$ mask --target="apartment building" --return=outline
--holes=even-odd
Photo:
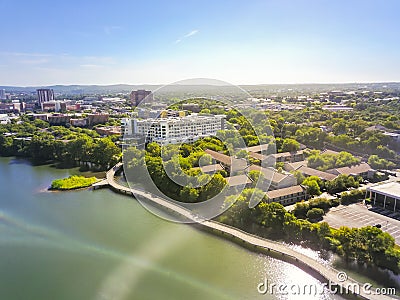
[[[266,195],[269,203],[273,202],[277,202],[285,206],[286,205],[290,205],[303,200],[307,200],[308,198],[307,191],[306,193],[306,188],[300,185],[295,185],[297,186],[293,186],[276,190],[274,190],[266,192]]]
[[[200,138],[215,135],[220,130],[225,129],[225,115],[201,115],[193,114],[188,116],[180,117],[159,118],[139,119],[135,118],[124,122],[124,134],[130,133],[134,135],[138,135],[145,136],[147,142],[156,142],[162,145],[186,142],[190,143]]]

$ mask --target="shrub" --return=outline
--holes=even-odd
[[[348,204],[355,203],[360,201],[364,198],[365,192],[365,190],[353,190],[349,192],[345,192],[341,193],[341,203],[345,205]]]
[[[306,215],[308,220],[313,221],[317,221],[321,220],[324,214],[324,210],[320,208],[313,208],[309,210]]]

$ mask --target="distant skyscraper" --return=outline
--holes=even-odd
[[[39,105],[41,106],[42,103],[50,101],[54,101],[55,99],[54,95],[54,91],[51,89],[37,89],[38,101]]]
[[[0,89],[0,100],[5,100],[6,99],[5,90],[6,89]]]
[[[148,100],[152,101],[153,99],[153,97],[151,91],[142,90],[138,90],[136,91],[132,91],[130,95],[131,103],[136,106],[140,104],[143,100],[145,98],[149,95],[149,99]]]

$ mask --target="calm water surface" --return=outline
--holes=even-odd
[[[269,299],[342,299],[327,293],[313,297],[309,296],[260,295],[257,291],[257,284],[266,277],[272,283],[320,284],[320,282],[296,267],[273,258],[253,253],[234,244],[197,230],[187,225],[170,223],[150,214],[132,198],[116,194],[108,190],[84,190],[69,192],[46,192],[47,188],[53,179],[75,174],[77,170],[61,170],[45,166],[32,166],[23,160],[0,157],[0,299],[39,300],[69,299],[73,300],[102,299]]]

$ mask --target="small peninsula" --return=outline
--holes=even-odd
[[[71,190],[88,187],[99,180],[95,177],[91,177],[87,178],[82,176],[73,175],[67,178],[53,180],[51,186],[48,190],[60,190],[64,191],[67,190]]]

